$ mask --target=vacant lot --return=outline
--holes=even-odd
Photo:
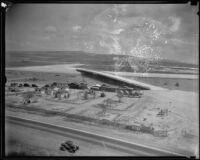
[[[59,102],[59,100],[48,100],[52,99],[46,96],[38,97],[35,104],[21,105],[22,97],[16,95],[8,96],[6,98],[7,110],[27,114],[27,113],[38,114],[42,114],[44,118],[58,116],[64,116],[64,120],[70,122],[70,120],[85,124],[96,125],[102,129],[105,126],[114,127],[109,124],[120,123],[128,125],[142,124],[148,126],[152,126],[158,130],[168,130],[168,137],[155,137],[150,134],[136,134],[134,139],[140,139],[142,144],[143,139],[149,142],[149,144],[154,143],[158,146],[164,146],[173,147],[180,149],[193,151],[196,147],[199,133],[198,126],[198,90],[197,79],[190,80],[178,78],[174,79],[173,78],[145,77],[130,77],[140,81],[169,89],[171,90],[155,91],[144,91],[141,98],[132,98],[124,97],[119,103],[115,93],[106,93],[106,98],[97,98],[80,104],[77,103]],[[36,54],[37,60],[34,59],[35,54],[25,55],[29,57],[16,58],[17,63],[9,62],[15,66],[19,66],[21,64],[27,67],[13,68],[8,68],[6,71],[8,82],[26,82],[34,84],[42,85],[54,82],[79,82],[83,80],[87,82],[89,86],[97,84],[102,84],[101,80],[96,80],[83,76],[78,72],[76,72],[74,64],[77,63],[80,65],[87,63],[92,63],[97,66],[96,62],[86,59],[84,63],[80,63],[77,57],[72,54],[65,59],[62,59],[63,54],[57,56],[61,61],[57,63],[54,54],[49,52],[47,60],[45,55]],[[111,106],[105,110],[105,101],[107,97],[111,99]],[[99,57],[99,64],[102,66],[107,63],[107,68],[110,63],[103,62],[106,58]],[[167,114],[158,117],[162,110],[167,110]],[[39,64],[48,64],[48,66],[35,66]],[[66,64],[66,61],[71,61],[72,64]],[[30,67],[34,63],[35,67]],[[73,91],[74,95],[76,95],[76,91]],[[49,65],[53,63],[58,65]],[[8,105],[10,104],[14,105],[11,107]]]
[[[24,105],[22,104],[23,100],[22,96],[18,95],[11,95],[6,97],[7,109],[16,110],[14,111],[43,115],[43,117],[49,117],[62,116],[67,121],[73,121],[93,125],[98,125],[99,127],[108,126],[117,128],[126,129],[126,126],[139,125],[151,126],[157,131],[167,130],[169,134],[165,137],[155,137],[149,132],[136,135],[139,139],[142,137],[150,143],[155,143],[158,145],[172,146],[181,149],[188,150],[189,145],[191,149],[196,146],[196,144],[198,137],[198,97],[197,93],[189,92],[168,90],[158,91],[143,91],[142,98],[133,98],[123,97],[119,102],[115,93],[110,93],[106,92],[106,97],[103,98],[98,96],[95,99],[91,98],[82,103],[77,103],[78,99],[77,94],[78,90],[71,90],[72,99],[77,99],[73,103],[66,100],[65,102],[45,95],[37,97],[35,103]],[[111,101],[110,105],[105,105],[105,100],[109,98]],[[167,113],[161,116],[157,116],[163,110],[167,110]],[[188,135],[183,134],[185,131],[189,133]],[[120,126],[116,124],[125,124]]]
[[[62,135],[56,134],[49,132],[35,129],[18,125],[15,125],[10,123],[6,123],[6,131],[5,129],[6,135],[6,155],[11,156],[100,156],[104,155],[113,156],[128,156],[128,154],[108,148],[103,145],[99,145],[90,142],[84,141],[70,137],[67,137]],[[70,153],[66,151],[64,152],[59,150],[60,144],[69,139],[79,146],[79,150],[74,154]],[[26,132],[23,131],[26,130]]]

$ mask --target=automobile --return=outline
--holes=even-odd
[[[65,142],[61,144],[60,149],[62,151],[66,151],[66,150],[70,152],[71,153],[75,153],[78,149],[79,151],[79,146],[75,145],[72,141],[65,141]]]
[[[43,87],[47,88],[51,86],[50,85],[47,84]]]
[[[35,84],[32,84],[32,87],[39,87]]]
[[[105,88],[110,87],[108,85],[104,84],[103,83],[100,87],[101,91],[102,90]]]
[[[122,88],[126,88],[129,89],[131,87],[126,86],[122,86]]]
[[[81,89],[80,85],[77,83],[70,83],[68,84],[69,88],[76,89]]]
[[[53,82],[51,85],[51,87],[53,87],[57,86],[57,82]]]
[[[103,84],[102,83],[101,87],[105,87],[109,85]]]
[[[116,88],[110,86],[105,84],[102,84],[100,88],[101,91],[114,92],[115,92]]]
[[[24,83],[24,87],[29,87],[31,86],[27,83]]]
[[[95,90],[99,91],[100,89],[100,87],[98,86],[91,86],[90,88],[91,90]]]

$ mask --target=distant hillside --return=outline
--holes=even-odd
[[[87,52],[77,51],[44,51],[46,52],[40,51],[34,52],[30,51],[26,52],[25,51],[21,52],[6,52],[6,67],[15,67],[26,66],[47,65],[55,64],[72,63],[76,63],[85,64],[85,68],[90,68],[100,70],[114,70],[114,66],[115,60],[114,62],[114,57],[118,57],[121,58],[125,56],[121,55],[100,54],[85,53]],[[198,65],[179,62],[175,61],[168,60],[164,60],[154,61],[150,61],[151,66],[152,65],[156,65],[176,67],[187,67],[198,68]],[[139,61],[143,61],[145,60],[134,57],[134,58]]]

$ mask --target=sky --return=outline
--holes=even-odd
[[[15,4],[8,9],[6,15],[6,51],[80,51],[89,52],[93,54],[121,54],[131,56],[131,55],[146,58],[163,58],[191,63],[198,63],[199,43],[199,19],[197,13],[199,7],[186,4]]]

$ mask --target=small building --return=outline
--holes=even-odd
[[[61,96],[61,98],[65,98],[65,99],[70,97],[69,89],[67,87],[65,90],[61,90],[60,92]],[[67,91],[67,89],[68,89],[68,90]]]
[[[140,130],[142,132],[148,133],[152,133],[154,130],[154,128],[150,126],[146,126],[142,124]]]
[[[135,131],[140,131],[141,127],[140,124],[136,124],[132,125],[132,128],[131,129]]]

